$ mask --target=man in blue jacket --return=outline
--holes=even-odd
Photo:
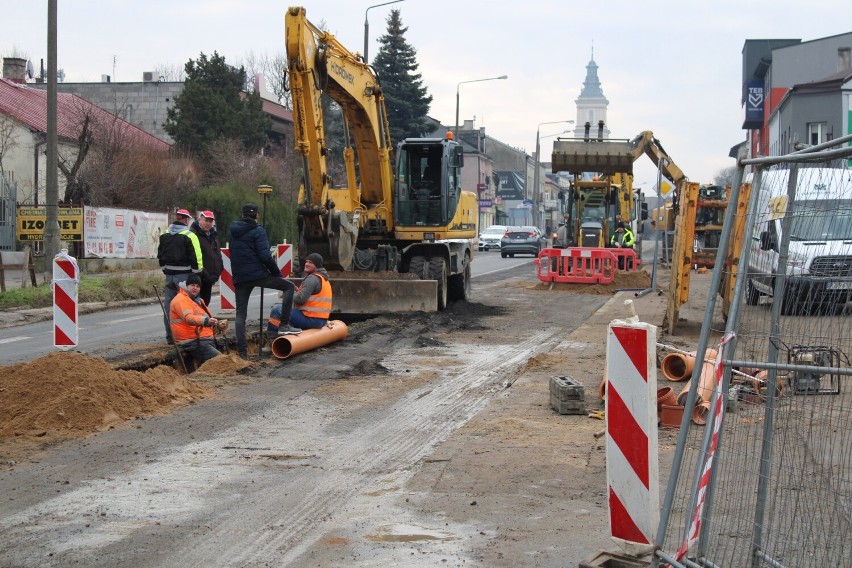
[[[243,358],[247,358],[246,322],[248,302],[253,289],[257,287],[276,289],[282,292],[282,321],[288,322],[293,303],[294,285],[282,277],[277,265],[270,252],[268,237],[264,228],[257,223],[258,207],[252,204],[248,204],[243,207],[241,219],[230,223],[230,234],[231,267],[235,292],[236,307],[235,322],[235,331],[238,355]],[[298,334],[302,330],[286,324],[281,326],[279,331],[283,334]]]

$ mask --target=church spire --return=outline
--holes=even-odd
[[[587,66],[587,71],[580,97],[604,97],[599,79],[597,73],[598,66],[594,60],[594,46],[592,41],[591,55],[591,59]]]

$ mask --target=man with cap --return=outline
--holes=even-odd
[[[235,294],[236,305],[235,316],[235,331],[238,353],[242,358],[247,358],[246,322],[248,302],[254,287],[277,289],[282,293],[282,321],[289,322],[290,314],[293,305],[294,285],[282,276],[280,271],[270,252],[268,237],[264,228],[257,223],[258,205],[248,204],[243,207],[241,219],[230,223],[230,234],[231,265]],[[301,329],[295,328],[287,324],[281,326],[279,332],[295,334],[300,333]]]
[[[188,227],[192,218],[188,210],[179,208],[176,213],[176,220],[160,235],[157,257],[161,268],[165,275],[164,304],[167,312],[173,298],[177,295],[179,284],[185,281],[190,274],[200,274],[204,268],[203,256],[199,239]],[[172,344],[173,340],[169,318],[164,315],[167,343]]]
[[[219,326],[219,321],[211,315],[204,301],[200,297],[202,278],[196,274],[190,274],[185,281],[180,283],[179,290],[171,303],[169,314],[172,333],[175,342],[181,351],[192,356],[199,365],[220,354],[216,347],[214,330]]]
[[[611,246],[619,248],[633,248],[635,241],[635,237],[632,231],[626,227],[624,223],[620,221],[616,224],[616,231],[612,236],[610,242]]]
[[[322,256],[317,253],[308,254],[303,263],[303,270],[305,277],[296,289],[293,301],[294,308],[290,314],[289,325],[303,329],[318,329],[323,327],[327,322],[330,316],[332,307],[332,291],[327,272],[323,266],[324,262]],[[278,332],[281,320],[281,304],[276,304],[270,312],[268,331],[271,336]]]
[[[632,231],[624,225],[626,224],[620,221],[616,225],[616,232],[611,236],[610,245],[617,248],[625,248],[632,249],[635,242],[635,237]],[[618,270],[624,270],[624,257],[619,256],[618,261]]]
[[[190,229],[198,238],[202,253],[204,268],[200,275],[202,280],[200,296],[209,308],[211,300],[213,286],[219,280],[223,267],[221,248],[214,225],[215,217],[211,210],[203,210],[197,220],[192,223]]]

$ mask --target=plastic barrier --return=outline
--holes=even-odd
[[[617,259],[610,249],[582,247],[573,247],[562,249],[547,248],[541,251],[537,260],[539,281],[547,282],[601,284],[608,284],[613,282],[617,265]]]
[[[618,262],[616,266],[619,271],[627,271],[632,272],[638,269],[640,262],[639,257],[633,249],[619,248],[609,248],[608,251],[615,256]]]
[[[63,250],[53,258],[53,276],[52,283],[53,293],[54,347],[63,350],[68,350],[78,345],[78,302],[79,268],[75,259],[67,254],[67,248]]]
[[[222,311],[227,310],[235,311],[235,290],[231,268],[231,253],[228,247],[221,248],[223,265],[223,270],[220,276],[220,308]]]
[[[288,278],[292,276],[293,268],[293,258],[292,245],[288,244],[277,244],[277,265],[283,277]]]

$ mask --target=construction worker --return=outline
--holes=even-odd
[[[206,305],[199,295],[201,290],[202,281],[200,275],[192,274],[179,286],[179,290],[171,303],[169,315],[172,334],[175,342],[181,351],[192,356],[199,365],[220,354],[215,344],[214,331],[219,325],[219,320],[211,315]]]
[[[317,253],[310,253],[303,263],[303,270],[305,277],[297,288],[294,297],[294,306],[290,316],[290,325],[302,329],[318,329],[323,327],[327,322],[330,316],[332,307],[332,291],[327,271],[324,267],[324,261],[321,255]],[[272,336],[277,334],[281,319],[281,304],[276,304],[270,311],[268,333]]]
[[[161,268],[165,275],[164,300],[165,313],[167,313],[171,302],[177,294],[179,284],[185,281],[189,275],[201,273],[204,268],[203,255],[198,237],[188,228],[193,216],[185,209],[178,209],[175,220],[161,235],[159,239],[157,259]],[[169,319],[164,313],[164,320],[167,342],[172,345],[173,341]]]
[[[190,230],[198,237],[201,248],[204,268],[201,273],[202,285],[200,296],[208,306],[210,305],[213,285],[219,280],[223,267],[222,253],[215,226],[215,217],[213,212],[209,210],[204,210],[199,215],[198,219],[192,223]]]
[[[612,236],[610,242],[610,246],[618,248],[626,248],[632,250],[635,243],[635,237],[632,231],[626,227],[623,222],[619,221],[616,225],[616,231]],[[620,256],[618,258],[618,270],[625,270],[625,261],[624,257]]]
[[[632,231],[626,227],[623,222],[618,222],[616,226],[616,232],[611,236],[610,245],[617,248],[628,248],[632,249],[635,243],[635,237]]]
[[[289,326],[289,320],[295,288],[287,279],[283,278],[275,260],[271,256],[267,233],[257,221],[259,211],[257,205],[245,204],[242,210],[243,217],[230,225],[232,271],[236,302],[235,331],[238,354],[243,359],[247,359],[246,317],[249,299],[255,287],[276,289],[282,293],[282,319],[284,323],[280,326],[279,333],[294,334],[301,333],[302,329]]]

